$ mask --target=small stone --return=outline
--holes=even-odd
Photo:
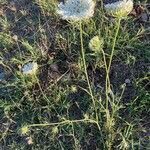
[[[27,137],[26,139],[27,141],[28,146],[29,145],[33,144],[33,139],[31,137]]]
[[[148,14],[144,12],[144,13],[141,14],[141,18],[139,19],[143,22],[148,22],[149,18]]]
[[[131,83],[130,79],[126,79],[125,82],[126,84],[130,84]]]
[[[19,36],[15,35],[12,37],[14,41],[18,41],[18,37]]]

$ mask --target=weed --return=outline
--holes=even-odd
[[[121,20],[107,16],[101,5],[102,1],[97,1],[94,17],[80,22],[73,22],[62,20],[56,13],[58,2],[54,0],[40,0],[28,1],[22,0],[24,9],[15,0],[13,4],[16,10],[12,12],[15,19],[14,23],[4,9],[3,15],[0,19],[0,56],[0,73],[5,72],[4,81],[0,79],[0,144],[1,148],[5,150],[14,149],[33,149],[38,150],[42,149],[55,150],[63,149],[66,150],[73,149],[77,150],[84,149],[89,150],[104,149],[149,149],[149,114],[150,110],[149,89],[149,51],[150,47],[149,40],[149,30],[145,24],[137,22],[135,17],[129,16],[125,19]],[[23,75],[22,68],[27,62],[37,62],[38,70],[33,76],[29,76]],[[0,2],[3,8],[10,8],[12,3],[4,0]]]

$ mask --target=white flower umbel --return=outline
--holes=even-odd
[[[110,1],[111,2],[104,5],[104,6],[107,13],[115,17],[125,17],[132,11],[133,7],[133,0],[119,0],[114,2]]]
[[[38,66],[36,62],[29,62],[25,64],[22,69],[22,73],[25,75],[31,75],[35,74],[38,68]]]
[[[57,12],[62,18],[62,19],[67,20],[74,21],[78,21],[83,19],[87,19],[93,16],[94,12],[95,2],[94,4],[93,0],[68,0],[64,3],[61,2],[58,6],[58,8],[59,8]]]

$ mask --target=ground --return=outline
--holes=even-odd
[[[0,149],[5,150],[24,150],[29,149],[38,150],[58,150],[62,149],[66,150],[79,149],[87,150],[116,149],[139,149],[144,150],[150,149],[150,115],[149,117],[150,109],[149,76],[150,66],[150,6],[147,1],[134,2],[134,8],[127,18],[122,20],[118,35],[114,54],[110,72],[111,90],[109,97],[109,105],[108,111],[105,107],[106,102],[105,83],[106,74],[102,51],[95,53],[89,49],[89,42],[94,36],[98,36],[100,40],[103,39],[103,50],[106,55],[106,61],[108,62],[116,29],[115,26],[116,19],[106,14],[101,6],[101,2],[97,0],[96,10],[93,18],[83,23],[83,42],[86,55],[87,70],[93,93],[96,100],[96,106],[94,107],[88,89],[81,56],[80,33],[78,24],[74,24],[61,19],[61,18],[56,12],[58,1],[54,0],[1,0],[0,3]],[[31,61],[37,62],[38,66],[38,70],[35,76],[27,76],[23,75],[22,70],[23,65]],[[99,122],[95,121],[95,107],[97,111]]]

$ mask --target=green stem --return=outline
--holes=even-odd
[[[106,125],[109,135],[108,134],[106,145],[107,145],[107,149],[111,149],[111,147],[112,143],[111,143],[113,139],[112,138],[112,126],[113,114],[114,113],[110,114],[109,107],[109,93],[111,89],[110,76],[110,70],[114,54],[116,43],[120,27],[121,19],[122,18],[118,18],[116,25],[116,27],[115,36],[112,44],[112,48],[109,61],[108,66],[106,68]]]
[[[52,126],[59,126],[68,124],[77,123],[84,122],[88,122],[96,124],[98,123],[94,120],[90,119],[82,119],[80,120],[67,120],[59,122],[51,123],[37,124],[31,124],[26,126],[29,127],[39,127]]]
[[[116,25],[116,29],[115,36],[113,41],[111,53],[108,66],[107,68],[106,77],[106,88],[107,96],[109,95],[108,94],[111,88],[110,87],[111,83],[110,82],[110,78],[109,73],[110,75],[110,70],[112,62],[112,61],[114,54],[116,44],[117,38],[119,32],[120,26],[121,18],[118,18],[117,24]],[[108,108],[108,96],[107,98],[106,96],[107,101],[106,102],[106,108]]]
[[[95,111],[97,123],[98,121],[98,116],[97,112],[96,105],[92,90],[89,79],[87,71],[87,67],[86,62],[84,49],[83,46],[84,48],[83,43],[83,34],[82,27],[82,23],[80,20],[80,37],[81,49],[82,59],[83,63],[84,71],[86,78],[89,90],[89,91],[92,101]]]

